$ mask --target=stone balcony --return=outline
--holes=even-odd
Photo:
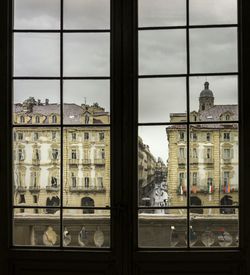
[[[70,159],[68,160],[69,164],[79,164],[79,159]]]
[[[40,160],[38,159],[32,159],[32,164],[35,165],[39,165],[40,164]]]
[[[214,164],[214,159],[212,158],[204,158],[204,163],[206,164],[210,164],[210,165]]]
[[[26,192],[27,188],[26,186],[17,186],[16,189],[17,192]]]
[[[90,165],[91,163],[91,159],[82,159],[82,164],[85,165]]]
[[[178,164],[181,165],[186,165],[187,160],[185,160],[187,159],[183,157],[179,157],[178,160]]]
[[[54,186],[48,185],[50,186],[46,186],[46,191],[49,192],[58,192],[60,188],[58,187],[60,186]]]
[[[39,192],[40,190],[40,186],[29,186],[29,191],[32,192]]]
[[[105,159],[94,159],[94,164],[97,165],[105,165]]]
[[[102,193],[106,191],[105,187],[91,186],[87,187],[83,186],[70,186],[69,188],[70,192],[81,193]]]

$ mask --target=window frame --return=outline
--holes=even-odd
[[[10,205],[12,199],[11,186],[3,183],[11,181],[11,145],[12,135],[10,127],[11,109],[12,104],[11,97],[11,70],[12,42],[10,30],[12,5],[9,0],[2,0],[0,4],[0,31],[2,38],[0,42],[0,82],[3,91],[0,95],[3,105],[0,109],[0,124],[3,129],[0,133],[1,171],[0,176],[1,180],[0,189],[0,216],[3,222],[0,223],[0,265],[4,274],[20,274],[28,270],[45,270],[45,267],[39,266],[41,262],[47,264],[47,270],[69,270],[68,264],[73,271],[86,270],[91,270],[93,263],[100,262],[103,269],[109,270],[109,263],[116,261],[116,268],[122,266],[123,274],[142,274],[156,270],[162,275],[167,270],[174,273],[176,269],[183,270],[204,270],[213,264],[217,271],[223,270],[222,264],[228,263],[228,274],[247,274],[250,270],[250,240],[248,235],[250,231],[248,196],[250,189],[249,185],[242,186],[240,190],[240,221],[241,225],[240,238],[242,239],[239,250],[226,251],[222,252],[218,251],[180,251],[176,253],[172,251],[138,251],[135,243],[137,227],[135,222],[137,213],[137,190],[135,182],[137,182],[137,158],[133,157],[137,154],[137,106],[138,100],[136,96],[137,86],[137,36],[136,31],[137,5],[136,1],[130,0],[124,1],[118,0],[113,3],[112,7],[113,15],[112,22],[119,22],[120,17],[124,19],[123,24],[119,24],[113,27],[113,34],[116,38],[112,43],[113,51],[112,56],[117,58],[113,64],[112,71],[114,82],[111,89],[120,91],[119,96],[113,93],[112,100],[113,104],[112,111],[114,115],[112,123],[114,142],[112,150],[112,154],[114,165],[112,172],[113,178],[121,189],[112,193],[114,206],[117,207],[113,217],[116,222],[114,229],[116,237],[123,234],[127,237],[122,240],[118,240],[111,253],[95,253],[87,251],[62,251],[17,249],[10,246],[12,215]],[[244,91],[240,98],[241,109],[239,114],[241,118],[240,126],[241,132],[239,149],[241,153],[240,182],[248,178],[248,157],[250,153],[250,129],[249,110],[250,96],[247,90],[250,85],[249,71],[250,65],[250,55],[248,50],[250,43],[250,34],[249,30],[250,22],[249,14],[250,4],[248,0],[240,0],[239,14],[241,19],[241,32],[238,38],[243,42],[239,57],[244,56],[244,60],[241,65],[241,87]],[[133,231],[123,226],[130,224],[134,224]],[[126,170],[126,179],[119,180]],[[131,182],[128,186],[124,187],[126,182]],[[120,221],[119,216],[123,216],[123,222]],[[53,256],[54,262],[49,261]],[[124,251],[123,256],[119,251]],[[118,165],[114,162],[118,160]],[[76,264],[72,265],[73,260]]]

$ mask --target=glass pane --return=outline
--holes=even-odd
[[[51,247],[60,245],[60,209],[53,209],[54,213],[48,213],[47,209],[29,208],[31,209],[17,208],[14,209],[13,232],[13,244],[17,246],[44,246]]]
[[[156,30],[152,31],[139,31],[139,75],[156,74],[181,74],[186,72],[186,30]]]
[[[81,33],[75,34],[64,34],[64,76],[110,76],[110,34],[104,33]]]
[[[13,84],[14,86],[14,90],[13,95],[14,99],[13,112],[13,122],[16,124],[52,124],[52,123],[56,124],[60,123],[60,82],[52,80],[15,80]],[[56,116],[56,120],[51,118]]]
[[[187,213],[185,209],[171,209],[166,210],[157,210],[162,212],[156,215],[153,211],[158,211],[156,210],[140,210],[138,217],[139,221],[138,226],[138,241],[139,247],[158,248],[179,248],[187,246],[186,241],[187,219]]]
[[[187,161],[186,142],[186,126],[182,125],[172,125],[170,126],[141,126],[138,130],[138,181],[139,205],[144,206],[153,206],[157,207],[162,206],[182,206],[186,205],[187,180],[186,165]]]
[[[14,28],[17,29],[60,29],[60,0],[35,0],[37,1],[31,0],[14,0]]]
[[[186,25],[186,0],[174,0],[176,1],[168,0],[138,0],[139,9],[138,7],[139,15],[139,27],[145,27],[168,26],[175,26]]]
[[[139,123],[156,122],[167,122],[186,121],[186,78],[156,78],[144,79],[144,78],[139,80]],[[171,115],[174,113],[177,115],[175,116]]]
[[[231,120],[238,121],[238,76],[210,76],[208,77],[190,77],[190,121],[226,121]]]
[[[215,28],[210,29],[190,29],[190,61],[191,73],[209,73],[232,72],[237,72],[237,28]]]
[[[64,124],[110,124],[110,80],[65,80],[64,83]]]
[[[232,208],[228,208],[228,215],[224,215],[221,211],[221,209],[208,209],[199,208],[191,210],[190,217],[191,232],[190,233],[190,245],[196,247],[216,248],[221,247],[239,247],[239,228],[238,213],[238,209]]]
[[[106,248],[110,247],[110,210],[83,209],[64,209],[63,222],[63,230],[64,228],[63,237],[63,245],[70,247],[97,248]]]
[[[197,206],[203,205],[207,206],[234,205],[238,205],[238,194],[239,184],[238,173],[239,169],[238,164],[239,163],[238,156],[238,124],[197,124],[190,126],[190,187],[191,193],[190,200],[190,204]]]
[[[60,39],[58,34],[44,33],[14,33],[14,76],[59,76],[60,54]]]
[[[64,0],[64,28],[69,29],[108,29],[110,26],[110,0]]]
[[[190,24],[192,25],[217,24],[236,24],[237,22],[237,0],[201,0],[203,1],[197,0],[191,0],[189,1],[190,5],[189,9],[190,11]]]
[[[26,206],[51,206],[55,207],[60,205],[60,128],[46,128],[42,127],[38,128],[24,128],[14,128],[13,137],[13,187],[13,204],[19,206],[23,205]]]
[[[64,133],[64,206],[74,206],[81,207],[79,206],[105,207],[110,205],[110,127],[86,127],[84,128],[65,128]]]

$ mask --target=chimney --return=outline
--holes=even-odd
[[[49,99],[46,98],[45,101],[45,105],[49,105]]]

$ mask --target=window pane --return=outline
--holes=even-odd
[[[139,247],[164,248],[179,248],[187,246],[186,236],[187,226],[187,213],[185,209],[168,209],[166,210],[160,209],[156,210],[140,210],[138,217],[139,221],[138,228]],[[159,212],[153,212],[157,210]]]
[[[60,29],[60,0],[35,0],[37,1],[31,0],[14,0],[14,28],[17,29]]]
[[[190,121],[234,121],[238,120],[238,76],[210,76],[208,77],[190,77]]]
[[[64,28],[69,29],[110,29],[110,0],[64,0]]]
[[[19,206],[51,206],[55,207],[60,205],[60,128],[46,128],[42,127],[38,128],[33,128],[24,127],[22,128],[15,128],[13,134],[13,177],[14,181],[13,192],[13,204]]]
[[[106,33],[85,33],[77,34],[64,34],[64,76],[110,76],[110,35]]]
[[[192,73],[209,73],[232,72],[237,72],[237,28],[219,28],[215,29],[214,28],[210,29],[190,29],[190,64]]]
[[[110,205],[110,131],[109,127],[87,127],[83,128],[64,128],[64,186],[64,206],[74,206],[81,207],[79,206],[105,207]]]
[[[237,0],[201,0],[203,1],[197,0],[191,0],[189,1],[190,5],[190,24],[194,25],[199,24],[197,25],[212,24],[236,24],[237,22]]]
[[[15,33],[14,38],[14,76],[59,76],[60,54],[60,40],[58,34],[42,33]]]
[[[59,81],[49,80],[15,80],[13,84],[14,86],[14,90],[13,95],[14,99],[13,114],[13,122],[16,124],[50,124],[54,123],[56,124],[60,123],[60,85]]]
[[[186,165],[187,161],[186,134],[186,126],[182,125],[172,125],[170,126],[143,126],[139,127],[138,148],[138,189],[139,205],[152,207],[167,206],[182,206],[186,205],[187,179],[187,174]]]
[[[139,31],[139,75],[156,74],[181,74],[186,72],[186,30],[159,30],[155,31]]]
[[[148,79],[139,79],[139,122],[167,122],[186,121],[186,78],[152,78]],[[178,118],[172,116],[172,113],[179,113]]]
[[[235,122],[234,124],[198,124],[190,126],[190,189],[191,193],[190,198],[190,204],[196,206],[204,205],[205,206],[238,205],[238,194],[239,184],[238,173],[239,169],[238,164],[238,126]]]
[[[186,0],[174,0],[176,1],[168,0],[139,0],[138,2],[139,6],[138,11],[139,9],[139,27],[145,27],[149,26],[153,27],[158,26],[177,26],[186,24]]]
[[[51,247],[60,245],[60,209],[55,208],[52,212],[48,213],[48,209],[44,208],[45,209],[31,208],[29,209],[19,208],[14,209],[13,232],[13,244],[16,246],[44,246]]]
[[[110,124],[110,84],[109,80],[64,80],[64,124]]]
[[[65,209],[63,217],[63,227],[64,231],[63,236],[63,246],[72,247],[95,248],[106,248],[110,247],[110,210],[78,209]],[[86,202],[89,197],[85,197]]]
[[[190,234],[190,245],[196,247],[216,248],[223,247],[238,247],[239,235],[238,213],[238,209],[230,208],[227,209],[229,215],[224,215],[221,211],[221,209],[210,209],[196,208],[198,209],[193,209],[190,215],[190,223],[191,227]]]

